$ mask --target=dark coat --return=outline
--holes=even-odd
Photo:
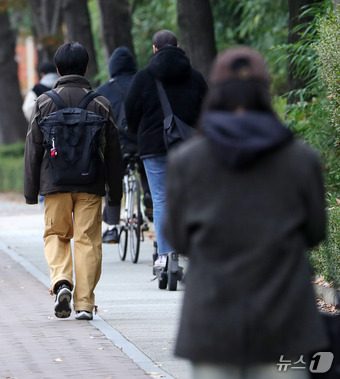
[[[130,87],[133,77],[137,71],[136,63],[132,53],[128,48],[123,46],[116,48],[110,57],[108,66],[111,79],[97,88],[96,91],[107,98],[110,102],[112,106],[115,119],[117,120],[121,109],[121,105],[124,101]],[[120,133],[120,142],[123,149],[137,150],[137,139],[135,135],[129,136],[127,138],[126,134]],[[121,89],[120,91],[113,82],[115,80]]]
[[[24,195],[28,204],[34,204],[38,202],[38,194],[44,195],[56,193],[69,192],[83,192],[105,196],[105,185],[107,182],[109,202],[113,205],[119,205],[122,195],[122,181],[121,154],[117,128],[114,123],[113,114],[110,102],[105,97],[101,96],[96,97],[86,108],[101,115],[107,119],[107,123],[105,127],[105,139],[102,146],[104,154],[104,164],[100,167],[97,180],[94,183],[80,186],[68,186],[56,185],[52,183],[51,177],[49,169],[48,158],[43,145],[43,134],[38,124],[39,120],[43,117],[57,110],[57,106],[46,94],[42,94],[37,100],[29,126],[26,141],[24,164]],[[77,105],[85,95],[91,88],[90,84],[86,78],[78,75],[68,75],[60,78],[56,83],[54,87],[66,104],[72,107]]]
[[[311,271],[305,250],[321,241],[325,235],[325,207],[322,177],[317,154],[297,140],[272,116],[263,114],[236,115],[218,112],[203,116],[203,135],[190,140],[169,156],[167,183],[168,214],[166,222],[166,236],[176,250],[191,257],[185,280],[185,295],[175,354],[196,362],[235,364],[278,362],[281,355],[292,358],[320,349],[327,344],[322,321],[317,309],[311,281]]]
[[[189,59],[185,55],[184,51],[177,47],[171,46],[167,46],[162,48],[154,54],[146,68],[138,72],[134,78],[125,101],[126,114],[129,131],[133,133],[138,133],[138,141],[139,153],[142,158],[166,154],[166,150],[164,145],[163,128],[163,122],[164,116],[158,94],[155,79],[158,78],[163,84],[173,111],[175,115],[191,126],[195,126],[200,111],[202,100],[207,90],[207,86],[203,77],[200,73],[191,67]]]

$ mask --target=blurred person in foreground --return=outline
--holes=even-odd
[[[194,138],[169,156],[166,181],[168,213],[165,225],[165,233],[170,243],[178,250],[190,257],[186,280],[186,289],[175,354],[193,362],[193,375],[194,379],[213,378],[247,378],[270,379],[281,378],[300,379],[309,377],[308,369],[279,371],[280,357],[293,363],[302,358],[306,363],[309,353],[318,351],[328,344],[323,322],[318,312],[311,280],[311,270],[306,253],[307,249],[319,243],[325,236],[325,205],[322,175],[317,154],[295,138],[289,130],[276,117],[271,105],[269,88],[270,80],[264,59],[259,53],[246,47],[235,47],[223,52],[216,60],[210,75],[210,89],[200,120],[201,136]]]

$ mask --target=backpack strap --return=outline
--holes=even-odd
[[[165,118],[172,114],[173,114],[173,112],[167,96],[163,86],[161,82],[157,79],[156,80],[156,84],[162,108],[164,115]]]
[[[95,98],[100,95],[99,93],[92,91],[91,91],[87,93],[77,106],[77,108],[85,109],[90,102]]]
[[[63,109],[68,107],[64,101],[57,92],[53,90],[48,91],[44,93],[51,98],[53,102],[57,105],[59,109]],[[84,97],[77,106],[77,108],[85,109],[86,107],[95,97],[100,96],[100,94],[93,91],[89,91]]]
[[[53,102],[57,105],[59,109],[63,109],[67,107],[67,106],[63,100],[57,92],[53,90],[48,90],[50,91],[46,91],[45,94],[52,99]]]

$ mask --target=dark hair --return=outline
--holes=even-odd
[[[56,65],[61,76],[73,74],[84,76],[86,72],[89,60],[89,56],[87,50],[80,43],[76,42],[66,43],[60,46],[56,52],[54,56],[54,61]]]
[[[204,109],[228,111],[232,112],[241,107],[248,111],[257,111],[266,112],[274,114],[275,113],[272,107],[269,86],[268,84],[261,80],[255,79],[244,80],[234,79],[212,85],[206,98],[204,104]]]
[[[54,63],[52,62],[47,61],[45,62],[44,62],[39,65],[37,70],[39,74],[57,73],[56,72],[56,67]]]
[[[177,38],[176,36],[172,31],[168,30],[162,30],[155,33],[152,38],[153,44],[157,49],[159,49],[163,47],[168,45],[173,46],[177,46]]]

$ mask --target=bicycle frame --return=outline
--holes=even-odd
[[[129,156],[129,159],[123,181],[123,186],[125,198],[122,222],[123,222],[123,226],[121,228],[119,238],[119,253],[122,260],[125,260],[128,244],[132,262],[137,264],[139,253],[140,241],[144,241],[144,237],[143,233],[144,229],[142,226],[145,218],[144,211],[141,201],[140,190],[140,184],[135,174],[137,160],[137,156]]]

